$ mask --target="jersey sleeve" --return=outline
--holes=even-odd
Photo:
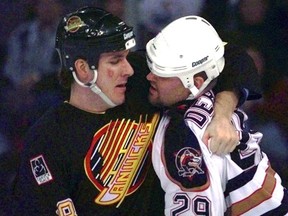
[[[53,127],[53,125],[45,124],[38,125],[36,124],[28,134],[26,137],[24,150],[21,154],[21,161],[15,183],[13,206],[14,215],[56,215],[56,210],[58,210],[58,215],[62,215],[59,210],[66,208],[73,212],[75,209],[72,201],[69,197],[68,191],[69,179],[67,172],[65,170],[69,167],[65,167],[61,161],[61,157],[63,160],[63,155],[61,155],[61,147],[54,146],[52,143],[57,143],[56,139],[60,138],[57,133],[57,127]]]
[[[261,98],[261,92],[262,94],[261,86],[260,77],[257,71],[257,69],[252,58],[248,55],[246,51],[240,47],[234,45],[230,45],[229,42],[225,47],[225,55],[224,53],[225,61],[225,66],[223,71],[219,75],[216,87],[214,89],[216,93],[221,91],[230,90],[235,90],[240,93],[239,104],[240,105],[246,100],[253,100]]]
[[[287,201],[287,190],[282,185],[280,176],[273,170],[266,154],[262,152],[259,145],[263,135],[259,132],[247,131],[245,129],[245,122],[247,118],[246,114],[239,110],[234,113],[232,122],[240,133],[240,143],[234,151],[230,155],[226,156],[227,160],[227,181],[226,188],[224,193],[229,213],[232,215],[261,215],[269,212],[269,215],[284,215],[288,212]]]

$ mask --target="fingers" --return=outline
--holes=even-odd
[[[228,154],[233,151],[236,147],[238,143],[237,144],[235,143],[231,145],[230,143],[230,145],[226,144],[220,144],[219,147],[215,153],[215,154],[220,155],[224,155]]]
[[[208,147],[208,139],[210,144],[209,143],[210,151],[215,154],[220,155],[227,154],[233,151],[238,144],[239,142],[239,136],[234,127],[229,119],[221,118],[214,118],[207,127],[202,138],[202,140]]]
[[[209,145],[210,149],[211,152],[218,155],[224,155],[229,153],[233,151],[239,143],[239,139],[238,132],[235,132],[235,129],[234,131],[230,133],[226,133],[221,136],[218,134],[214,136],[210,137]]]
[[[221,151],[220,148],[220,146],[218,142],[214,140],[216,139],[211,137],[209,141],[209,147],[211,152],[215,154],[217,154],[217,152]]]

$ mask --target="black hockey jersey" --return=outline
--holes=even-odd
[[[63,103],[58,107],[51,110],[42,117],[27,136],[25,150],[22,158],[19,176],[16,187],[16,200],[20,205],[14,215],[56,215],[56,209],[58,215],[80,215],[148,215],[157,211],[157,202],[161,203],[161,197],[155,198],[159,194],[157,187],[157,180],[150,165],[150,155],[152,144],[152,137],[159,119],[159,113],[140,112],[134,113],[128,111],[124,105],[103,114],[88,113],[74,107],[67,103]],[[156,209],[152,209],[155,205]]]

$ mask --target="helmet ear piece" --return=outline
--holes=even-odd
[[[205,80],[202,76],[199,76],[195,75],[194,78],[194,83],[195,87],[197,87],[199,89],[201,87]]]
[[[196,97],[208,84],[220,74],[224,67],[225,62],[224,59],[224,45],[225,45],[212,25],[206,20],[198,16],[187,16],[178,19],[169,24],[154,38],[149,41],[146,46],[147,56],[147,62],[151,71],[158,76],[165,77],[179,77],[185,87],[190,89],[192,98]],[[195,87],[193,78],[195,74],[200,73],[198,72],[205,71],[207,75],[207,78],[199,90]]]

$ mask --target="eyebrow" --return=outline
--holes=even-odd
[[[126,53],[126,49],[124,53],[123,51],[114,52],[110,54],[108,54],[108,57],[115,58],[119,58],[126,57],[128,54],[129,53],[128,49]]]
[[[126,56],[123,54],[113,54],[115,55],[110,55],[107,57],[112,58],[121,58]]]

